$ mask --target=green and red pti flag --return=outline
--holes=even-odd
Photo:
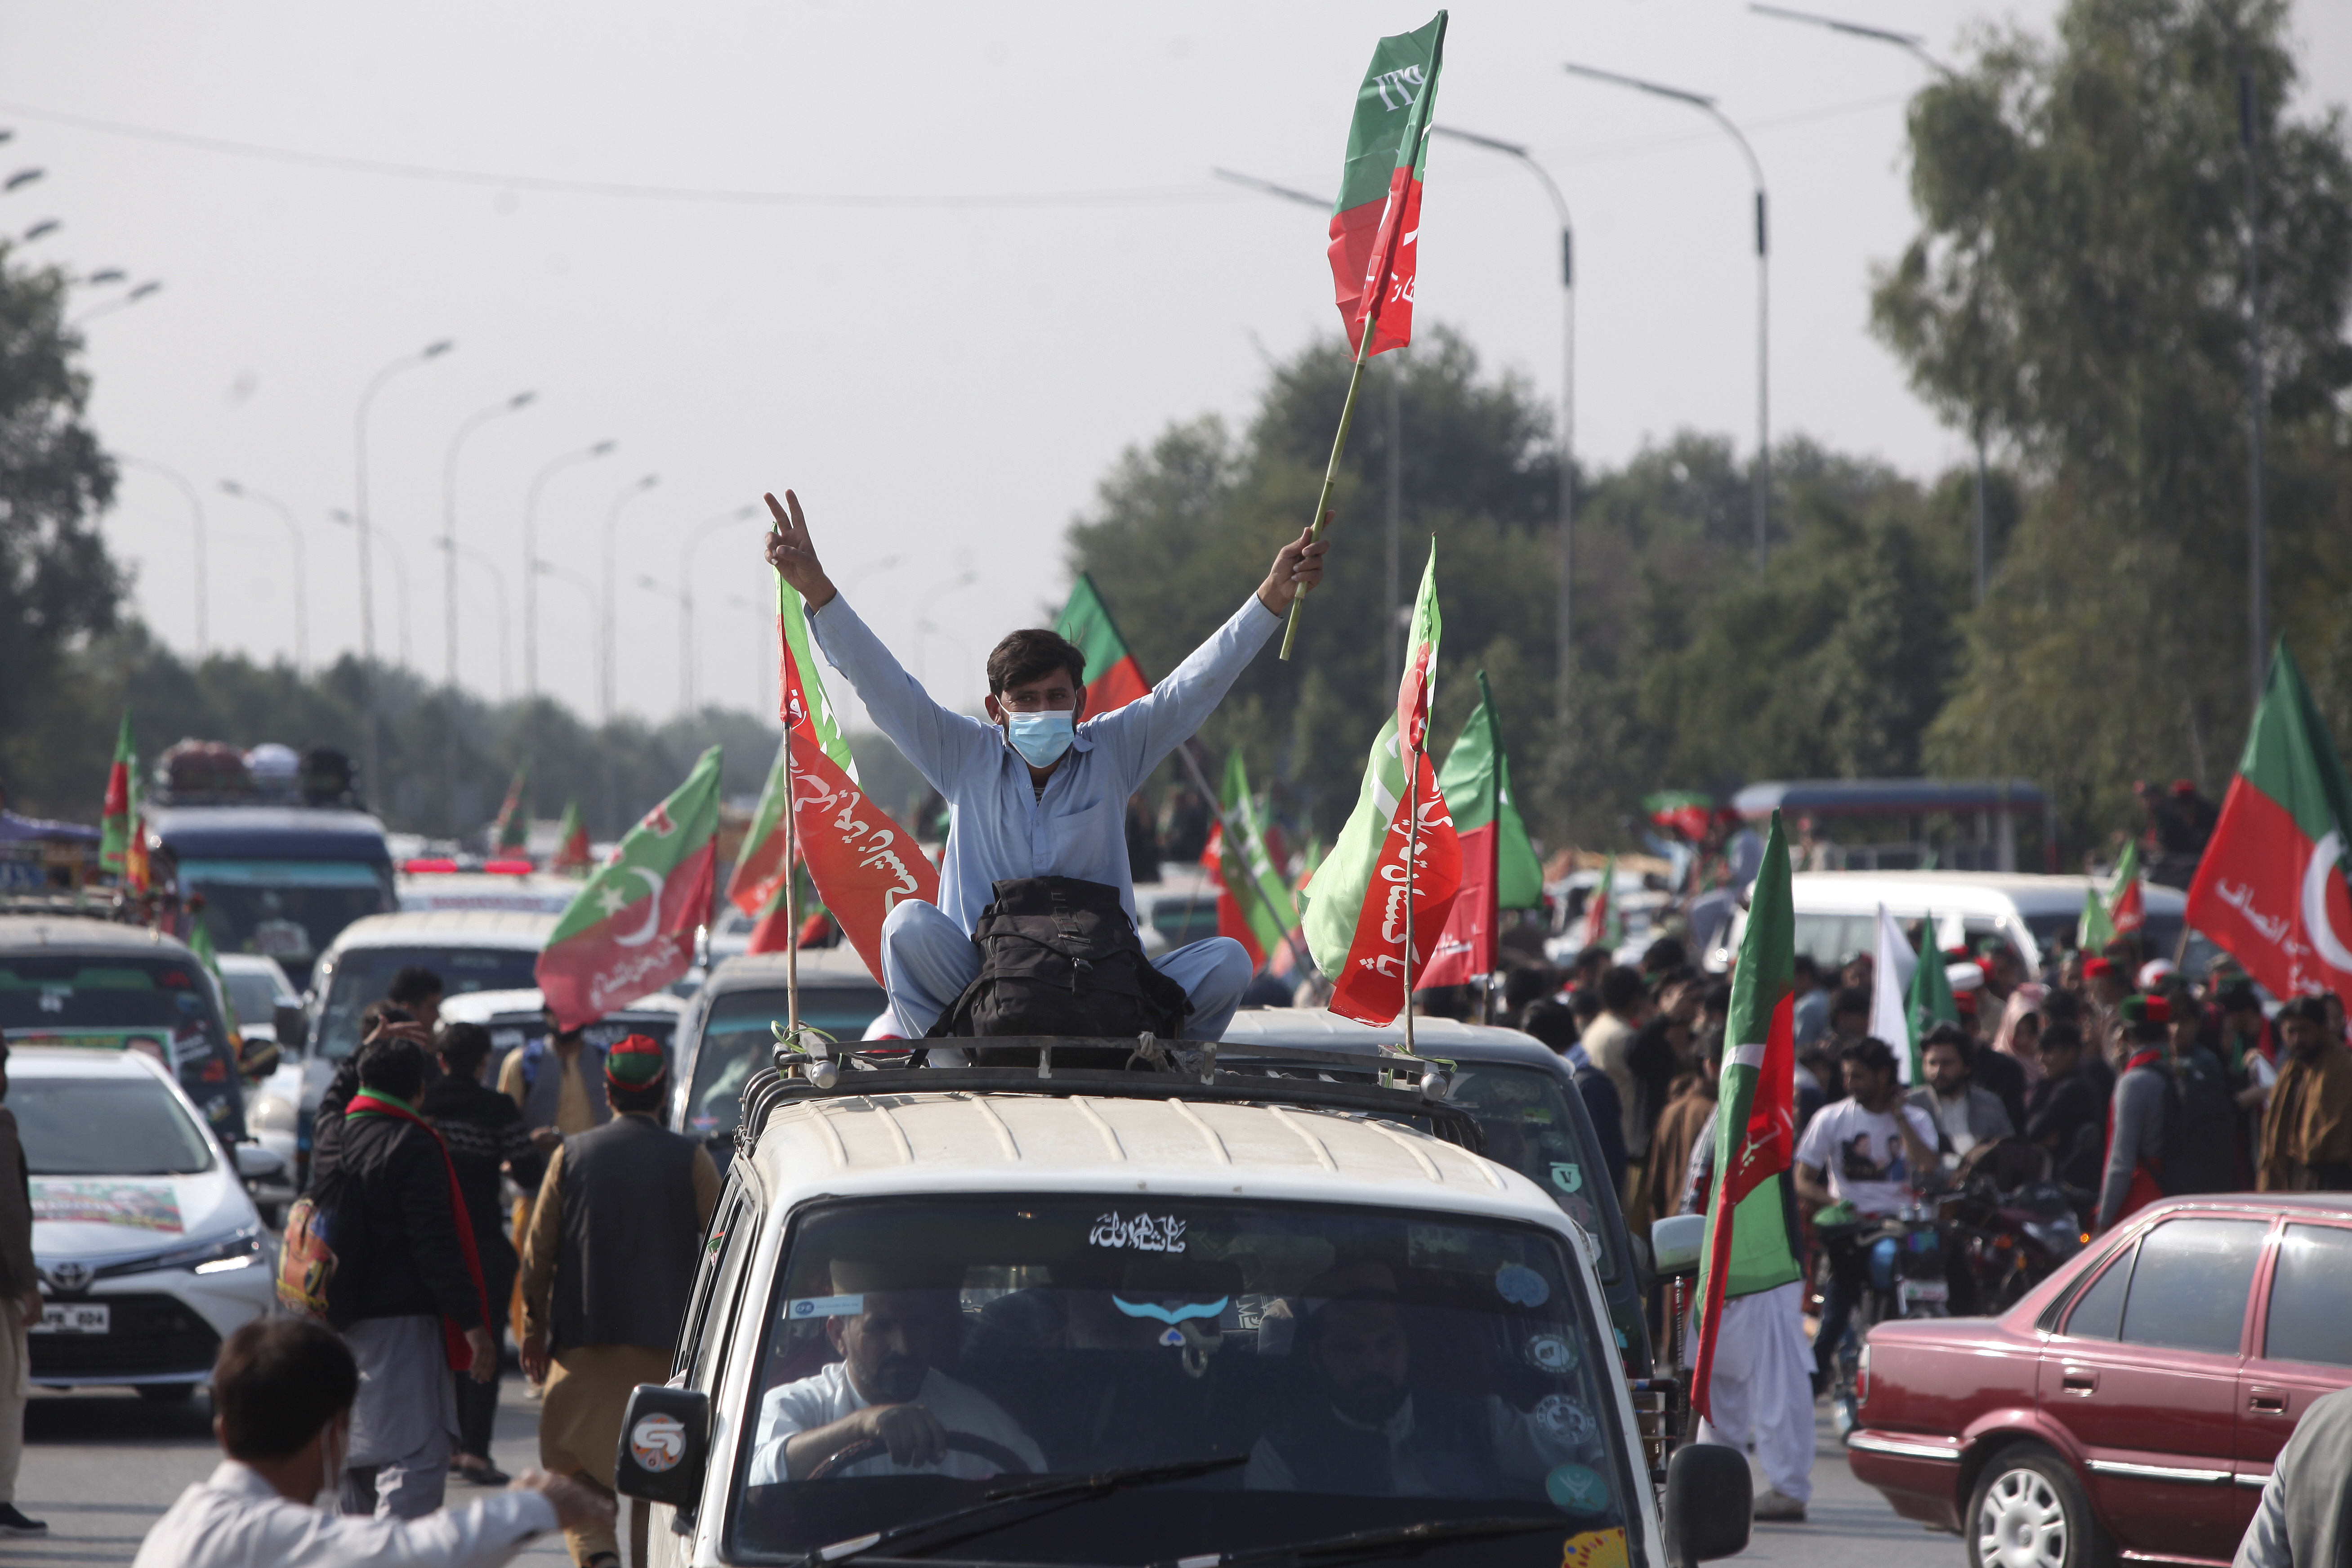
[[[1458,984],[1497,972],[1500,910],[1540,908],[1542,900],[1542,869],[1513,796],[1496,709],[1484,670],[1476,672],[1481,699],[1447,757],[1437,782],[1459,839],[1463,866],[1460,890],[1444,931],[1441,934],[1422,983],[1425,985]]]
[[[1608,856],[1600,881],[1591,893],[1587,907],[1583,942],[1586,947],[1601,946],[1612,952],[1623,943],[1623,923],[1621,905],[1615,889],[1615,858],[1612,850]]]
[[[1080,649],[1088,672],[1084,716],[1090,719],[1108,714],[1147,694],[1152,689],[1087,574],[1079,573],[1054,630]]]
[[[1696,1314],[1697,1343],[1692,1384],[1692,1403],[1704,1415],[1710,1413],[1714,1352],[1723,1304],[1728,1300],[1769,1290],[1801,1278],[1793,1244],[1788,1234],[1780,1181],[1792,1167],[1795,1140],[1793,1013],[1794,919],[1790,859],[1778,810],[1773,812],[1735,971],[1717,1097],[1713,1168]]]
[[[1935,917],[1930,910],[1921,922],[1916,959],[1906,1000],[1907,1054],[1902,1065],[1901,1082],[1920,1085],[1927,1081],[1922,1042],[1937,1026],[1959,1023],[1958,1007],[1947,973],[1947,958],[1939,947]]]
[[[2215,829],[2187,896],[2189,922],[2234,956],[2259,984],[2283,998],[2330,990],[2352,1006],[2352,895],[2347,894],[2346,851],[2352,826],[2352,795],[2342,761],[2283,640],[2276,647],[2266,688]]]
[[[585,877],[591,868],[592,854],[590,835],[576,797],[567,799],[558,828],[556,847],[550,864],[551,869],[562,873]]]
[[[562,1030],[577,1028],[684,975],[692,964],[696,931],[709,920],[715,880],[720,794],[720,749],[715,746],[702,754],[683,784],[625,834],[608,862],[593,876],[568,906],[536,963],[535,973],[548,1007]]]
[[[1367,357],[1410,342],[1424,171],[1447,17],[1442,9],[1431,22],[1418,31],[1380,38],[1356,102],[1338,200],[1329,225],[1328,254],[1338,305],[1350,345]],[[1373,333],[1368,347],[1361,341],[1368,321]]]
[[[115,751],[107,779],[102,813],[100,857],[101,870],[121,878],[125,870],[125,852],[131,838],[134,811],[133,797],[138,762],[130,710],[126,710],[120,722]]]
[[[1643,795],[1640,804],[1649,822],[1694,844],[1703,838],[1717,809],[1712,795],[1698,792],[1667,791]]]
[[[495,823],[491,844],[496,851],[520,853],[526,849],[530,810],[527,796],[531,763],[527,757],[513,776]]]
[[[1295,966],[1297,955],[1291,933],[1297,930],[1298,917],[1291,894],[1267,847],[1249,786],[1242,754],[1236,750],[1230,753],[1221,791],[1220,812],[1201,862],[1219,882],[1218,934],[1241,942],[1258,969],[1287,973]]]
[[[1397,705],[1372,743],[1358,803],[1316,875],[1302,921],[1310,952],[1335,988],[1327,1005],[1331,1011],[1375,1026],[1397,1018],[1449,918],[1461,881],[1461,847],[1424,746],[1442,623],[1435,596],[1433,544],[1415,603]],[[1407,942],[1408,900],[1413,941]]]
[[[780,747],[728,887],[729,900],[755,919],[751,952],[782,952],[796,940],[789,920],[790,871],[785,850],[785,812],[792,810],[793,849],[813,880],[818,895],[877,981],[881,978],[881,929],[889,912],[903,899],[937,901],[938,872],[909,834],[863,795],[856,780],[855,763],[811,658],[804,609],[800,595],[778,576],[780,721],[787,727],[789,742]]]

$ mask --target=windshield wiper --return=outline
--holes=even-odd
[[[1153,1568],[1244,1568],[1247,1565],[1309,1559],[1328,1563],[1383,1555],[1402,1547],[1415,1554],[1425,1548],[1449,1542],[1561,1530],[1567,1521],[1555,1518],[1496,1516],[1431,1521],[1352,1532],[1304,1542],[1178,1558]]]
[[[1236,1467],[1247,1462],[1249,1455],[1240,1454],[1156,1465],[1126,1467],[1081,1477],[1041,1479],[990,1491],[982,1500],[866,1535],[845,1539],[804,1553],[802,1562],[805,1568],[838,1563],[969,1518],[1012,1501],[1057,1500],[1066,1505],[1129,1487],[1181,1479]],[[928,1544],[923,1550],[934,1550],[1001,1527],[1005,1521],[994,1521],[972,1531]],[[1050,1509],[1019,1516],[1025,1521],[1055,1510]]]

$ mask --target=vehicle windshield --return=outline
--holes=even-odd
[[[10,1081],[7,1103],[16,1119],[28,1173],[32,1177],[103,1175],[187,1175],[211,1170],[215,1160],[209,1141],[163,1085],[147,1079],[89,1079],[19,1077]]]
[[[138,1047],[175,1068],[211,1056],[221,1027],[193,961],[106,955],[44,957],[15,952],[0,960],[0,1033],[12,1044],[44,1042],[115,1049]]]
[[[1636,1472],[1609,1395],[1614,1354],[1591,1318],[1577,1267],[1555,1236],[1528,1226],[1431,1214],[1237,1200],[1150,1198],[1134,1191],[1115,1198],[1018,1195],[839,1204],[799,1219],[769,1303],[730,1524],[730,1555],[772,1560],[978,1500],[1003,1478],[1245,1456],[1245,1464],[1193,1479],[1118,1491],[1030,1521],[1012,1503],[953,1556],[1028,1563],[1140,1563],[1405,1524],[1504,1515],[1558,1518],[1560,1531],[1442,1548],[1454,1561],[1549,1568],[1582,1548],[1624,1563]],[[939,1450],[933,1462],[905,1465],[859,1444],[872,1407],[921,1405],[883,1429],[919,1426]]]
[[[382,1000],[394,975],[404,966],[420,965],[441,978],[445,994],[535,988],[536,949],[420,944],[396,947],[352,947],[340,952],[334,959],[318,1032],[318,1049],[330,1059],[343,1059],[358,1047],[361,1015],[371,1003]]]
[[[716,1138],[730,1135],[739,1122],[742,1086],[753,1073],[769,1065],[775,1042],[771,1025],[787,1018],[787,994],[782,989],[726,992],[713,1000],[704,1025],[687,1103],[685,1131],[697,1137]],[[882,987],[869,983],[801,986],[800,1017],[843,1042],[856,1042],[888,1003]]]
[[[298,985],[304,984],[314,960],[345,927],[361,918],[396,909],[386,868],[360,861],[183,860],[179,870],[184,887],[205,897],[204,914],[217,951],[257,953],[277,959]]]
[[[1471,1111],[1484,1133],[1484,1155],[1534,1180],[1594,1240],[1594,1268],[1606,1283],[1618,1279],[1621,1263],[1593,1194],[1607,1184],[1607,1171],[1576,1142],[1576,1125],[1564,1098],[1560,1079],[1547,1070],[1487,1063],[1465,1063],[1454,1073],[1448,1100]]]
[[[222,981],[239,1028],[273,1025],[278,988],[271,976],[246,971],[225,971]]]

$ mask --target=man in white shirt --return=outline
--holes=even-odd
[[[547,1531],[611,1521],[613,1507],[575,1483],[531,1470],[505,1490],[457,1510],[409,1520],[348,1516],[312,1505],[341,1479],[359,1373],[351,1352],[332,1331],[307,1319],[271,1316],[245,1325],[226,1341],[212,1374],[214,1428],[226,1458],[205,1481],[187,1489],[148,1534],[133,1562],[137,1568],[498,1568]]]
[[[1892,1047],[1873,1037],[1852,1043],[1843,1053],[1843,1073],[1849,1098],[1829,1104],[1811,1121],[1795,1153],[1794,1178],[1800,1199],[1816,1208],[1843,1203],[1864,1219],[1894,1215],[1911,1202],[1914,1188],[1938,1173],[1936,1124],[1925,1110],[1903,1101]],[[1814,1340],[1816,1394],[1826,1389],[1834,1355],[1864,1283],[1864,1260],[1858,1247],[1827,1238],[1832,1279]]]
[[[750,1485],[803,1479],[827,1458],[863,1441],[879,1442],[887,1451],[827,1471],[825,1479],[878,1476],[922,1470],[964,1479],[986,1479],[1009,1468],[982,1454],[947,1446],[949,1434],[966,1434],[1007,1451],[1033,1473],[1045,1470],[1043,1453],[1013,1418],[986,1395],[939,1370],[963,1331],[957,1289],[916,1277],[905,1266],[836,1262],[831,1269],[835,1296],[808,1302],[810,1312],[824,1311],[826,1336],[843,1358],[809,1377],[769,1390],[759,1408]]]

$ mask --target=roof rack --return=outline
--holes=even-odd
[[[87,890],[58,890],[46,891],[14,891],[0,894],[0,916],[66,917],[126,924],[142,924],[135,900],[117,900],[110,889],[94,896]]]
[[[1286,1049],[1276,1056],[1220,1062],[1215,1042],[1160,1042],[1149,1034],[1139,1037],[966,1037],[900,1043],[886,1048],[837,1047],[822,1055],[800,1055],[780,1046],[774,1066],[753,1076],[744,1087],[735,1143],[748,1156],[774,1109],[793,1102],[855,1098],[874,1093],[990,1093],[1141,1099],[1286,1105],[1389,1119],[1417,1126],[1475,1154],[1484,1152],[1483,1131],[1468,1110],[1446,1101],[1450,1063],[1393,1052],[1373,1058],[1349,1053]],[[982,1058],[978,1066],[916,1066],[919,1053],[940,1048],[960,1049]]]

